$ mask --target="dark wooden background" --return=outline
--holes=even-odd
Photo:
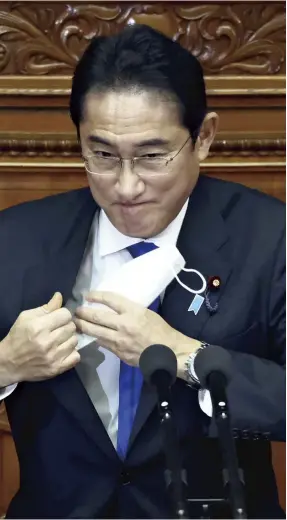
[[[145,23],[161,30],[192,51],[201,61],[205,72],[210,108],[218,111],[221,119],[219,132],[208,160],[202,166],[202,170],[209,175],[242,183],[259,189],[285,201],[285,3],[253,1],[243,2],[196,1],[140,2],[65,2],[60,0],[55,2],[0,2],[0,209],[22,202],[87,185],[74,129],[69,119],[67,110],[72,71],[82,51],[94,35],[115,33],[127,24]],[[17,489],[19,478],[18,462],[4,409],[0,413],[0,516],[4,514],[11,498]],[[285,508],[285,444],[273,443],[274,464],[282,503]]]

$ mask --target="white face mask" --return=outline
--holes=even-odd
[[[193,294],[199,294],[205,291],[206,287],[206,281],[202,274],[193,269],[184,269],[185,261],[175,245],[159,247],[147,253],[137,257],[124,264],[116,271],[103,280],[96,289],[98,291],[108,291],[116,293],[133,301],[147,308],[166,288],[171,282],[175,278],[181,286]],[[202,279],[202,288],[196,291],[188,287],[178,278],[178,273],[182,270],[195,273]],[[95,339],[85,335],[81,335],[81,340],[79,343],[78,349],[82,348]],[[95,307],[101,305],[96,303],[88,302],[82,304],[87,307]]]

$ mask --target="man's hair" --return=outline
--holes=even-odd
[[[70,102],[70,114],[79,136],[79,127],[83,117],[83,108],[86,95],[90,92],[128,91],[147,92],[156,92],[175,101],[179,107],[182,125],[188,129],[193,141],[197,138],[200,127],[206,113],[207,108],[205,86],[202,68],[198,60],[178,43],[173,41],[159,32],[146,25],[135,25],[126,27],[121,33],[115,35],[95,37],[85,51],[78,63],[74,72]]]

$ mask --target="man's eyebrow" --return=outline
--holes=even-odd
[[[88,141],[92,142],[90,143],[100,144],[108,146],[112,146],[112,142],[111,144],[108,140],[101,137],[100,136],[91,134],[91,135],[88,136]]]
[[[165,146],[169,144],[169,141],[165,139],[161,138],[153,138],[151,139],[147,139],[135,144],[136,149],[137,148],[141,148],[151,146]],[[89,135],[88,139],[91,143],[100,144],[108,146],[114,146],[110,141],[106,139],[95,134],[90,134],[92,135]]]
[[[150,146],[165,146],[169,144],[169,141],[165,139],[161,138],[155,138],[151,139],[148,139],[140,142],[135,145],[138,149],[139,148]]]

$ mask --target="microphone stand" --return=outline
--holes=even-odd
[[[173,507],[175,517],[181,519],[188,519],[187,506],[187,502],[184,494],[184,490],[186,486],[186,481],[184,477],[184,473],[180,463],[180,452],[177,439],[177,434],[170,404],[170,395],[168,374],[163,371],[158,371],[157,376],[157,381],[161,380],[161,384],[157,384],[158,402],[161,428],[163,439],[163,447],[166,465],[165,476],[166,487],[171,496]]]
[[[218,438],[223,460],[224,471],[223,471],[225,482],[229,490],[229,499],[233,517],[234,519],[247,519],[243,489],[243,483],[240,479],[240,473],[234,440],[232,436],[230,424],[230,418],[226,393],[225,389],[226,383],[226,378],[222,373],[215,371],[208,376],[208,386],[210,390],[215,420],[218,430]]]

